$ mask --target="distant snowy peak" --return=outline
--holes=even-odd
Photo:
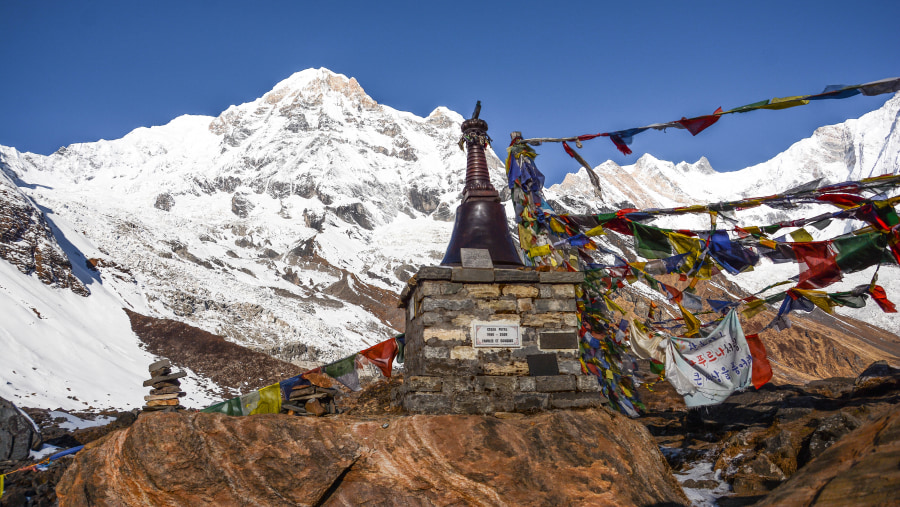
[[[599,206],[604,209],[669,207],[693,203],[714,202],[782,192],[798,185],[821,178],[823,182],[834,183],[900,172],[900,93],[882,107],[859,118],[817,129],[811,137],[800,141],[770,160],[738,171],[723,173],[716,172],[704,157],[694,163],[661,161],[648,154],[643,155],[632,165],[620,166],[608,160],[594,169],[600,178],[603,197]],[[551,186],[547,195],[587,197],[583,189],[590,184],[585,170],[568,175],[561,184]]]

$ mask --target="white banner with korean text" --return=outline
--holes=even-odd
[[[717,404],[721,403],[734,392],[750,386],[752,374],[752,356],[736,312],[732,310],[709,336],[700,338],[669,337],[666,352],[666,378],[684,398],[687,406],[692,407]]]

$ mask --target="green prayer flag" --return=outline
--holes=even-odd
[[[211,406],[201,410],[201,412],[210,413],[222,413],[231,416],[243,415],[241,408],[241,401],[240,397],[236,397]]]
[[[733,113],[743,113],[759,109],[769,104],[769,99],[760,101],[742,106],[727,111],[722,114]]]
[[[877,264],[881,262],[887,245],[887,238],[884,234],[874,232],[853,236],[832,239],[832,244],[837,252],[835,261],[843,273],[855,272]]]
[[[361,389],[358,374],[356,368],[356,354],[354,354],[323,367],[323,371],[328,375],[334,378],[352,390],[357,391]]]
[[[864,307],[866,303],[866,295],[862,294],[854,294],[851,292],[841,292],[829,294],[829,297],[835,302],[842,306],[858,309]]]
[[[673,254],[671,245],[666,231],[656,227],[645,225],[635,222],[629,222],[629,224],[634,236],[637,253],[645,258],[652,259],[670,258]]]

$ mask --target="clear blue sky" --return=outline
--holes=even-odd
[[[637,2],[447,2],[167,1],[0,1],[0,144],[45,155],[71,143],[120,138],[134,128],[163,124],[182,114],[217,115],[231,105],[253,100],[296,71],[321,66],[355,78],[377,102],[424,116],[442,104],[468,117],[478,99],[501,158],[512,130],[520,130],[528,137],[556,137],[611,131],[711,113],[719,105],[725,109],[777,96],[817,93],[828,84],[856,84],[900,75],[900,1],[734,2],[649,1]],[[733,170],[767,160],[822,125],[836,123],[880,107],[889,95],[817,102],[789,110],[730,115],[695,138],[685,131],[647,132],[635,137],[632,156],[623,157],[606,138],[587,142],[582,153],[594,166],[608,159],[627,165],[646,152],[660,159],[692,162],[705,155],[718,171]],[[578,166],[556,144],[539,147],[539,166],[553,183]]]

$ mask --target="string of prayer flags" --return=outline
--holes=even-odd
[[[403,350],[405,346],[405,336],[401,334],[361,351],[324,366],[318,367],[263,388],[213,405],[201,411],[209,413],[222,413],[232,416],[242,416],[269,413],[280,413],[283,401],[290,400],[291,392],[297,387],[307,386],[312,384],[308,378],[320,373],[325,373],[353,391],[361,390],[358,372],[360,365],[359,360],[363,358],[378,367],[384,376],[390,378],[393,360],[403,363]]]
[[[545,200],[542,191],[543,180],[532,176],[539,173],[534,163],[535,152],[528,146],[514,140],[509,147],[506,165],[508,180],[516,213],[520,244],[525,255],[525,264],[544,269],[585,270],[585,282],[576,290],[579,322],[579,357],[583,372],[597,376],[602,392],[612,408],[635,418],[645,409],[637,396],[633,375],[635,364],[625,345],[625,329],[615,324],[614,312],[625,313],[607,295],[613,281],[600,272],[590,273],[586,269],[593,261],[591,254],[602,250],[591,238],[604,233],[606,228],[616,228],[617,224],[611,221],[603,225],[592,218],[582,223],[557,214]],[[622,259],[618,269],[624,279],[636,276]],[[628,228],[623,220],[618,226]]]
[[[562,142],[566,152],[588,170],[594,184],[599,185],[589,165],[568,146],[567,142],[574,141],[581,147],[581,142],[601,137],[608,137],[613,143],[617,150],[627,156],[633,153],[629,147],[635,135],[650,129],[663,130],[674,128],[686,129],[694,136],[716,123],[725,114],[742,113],[763,109],[770,110],[780,110],[808,104],[812,101],[831,99],[844,99],[860,94],[872,96],[900,91],[900,78],[889,78],[858,85],[827,85],[822,92],[814,94],[772,98],[751,103],[724,111],[719,107],[711,114],[689,118],[683,117],[679,120],[608,132],[561,138],[544,138],[524,139],[520,137],[514,139],[512,143],[539,145],[544,142]]]

